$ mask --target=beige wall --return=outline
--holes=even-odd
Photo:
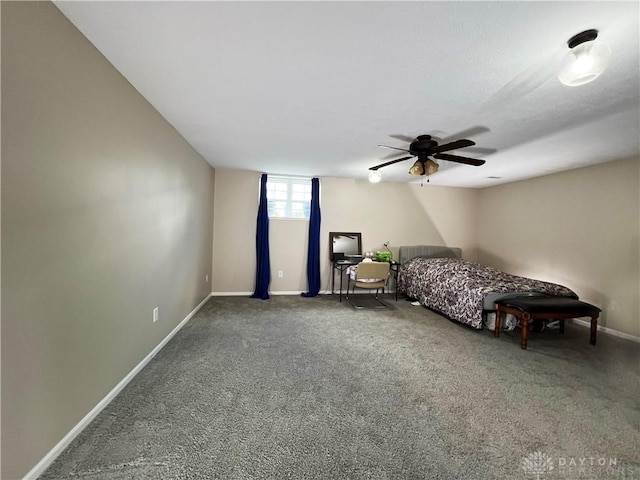
[[[60,13],[50,2],[2,2],[2,459],[2,478],[21,478],[211,292],[204,276],[211,272],[213,170]],[[152,324],[152,307],[159,306],[160,320]]]
[[[202,159],[50,3],[2,2],[2,421],[2,478],[20,478],[31,468],[210,292],[252,292],[255,272],[255,228],[259,173],[223,169],[216,173]],[[639,337],[639,160],[632,159],[483,190],[450,188],[329,178],[321,178],[322,212],[321,249],[323,290],[329,289],[328,235],[329,231],[361,231],[364,250],[377,250],[388,240],[394,253],[401,244],[438,244],[463,247],[465,257],[496,265],[508,271],[569,285],[583,298],[604,308],[602,324]],[[306,291],[307,221],[271,220],[272,292]],[[160,306],[160,322],[151,323],[152,307]],[[210,285],[203,278],[214,271]]]
[[[216,173],[214,210],[215,222],[213,242],[213,275],[212,288],[214,293],[242,293],[253,292],[255,284],[255,242],[260,173],[256,172],[230,169],[218,169]],[[270,259],[272,274],[270,291],[279,292],[297,292],[306,288],[306,249],[308,234],[308,222],[299,220],[285,220],[271,219],[269,224],[270,240]],[[283,270],[283,277],[278,279],[277,270]]]
[[[482,190],[479,197],[479,226],[478,233],[479,261],[499,267],[510,273],[561,283],[571,288],[584,300],[602,308],[601,325],[640,338],[640,310],[639,305],[640,279],[640,186],[640,159],[634,158],[565,172],[530,180]]]
[[[386,182],[374,185],[367,181],[332,178],[321,178],[321,290],[330,290],[330,265],[328,259],[328,241],[330,231],[347,231],[362,232],[364,251],[382,249],[384,241],[390,241],[390,248],[397,254],[398,245],[424,244],[436,244],[462,247],[466,258],[473,258],[475,254],[476,216],[477,190],[414,185]],[[255,274],[255,235],[260,173],[219,168],[216,172],[214,242],[213,249],[214,275],[212,287],[215,293],[244,293],[253,291]],[[295,292],[307,290],[306,257],[308,237],[308,221],[270,219],[270,254],[272,277],[270,292]],[[285,277],[277,278],[277,271],[282,270]]]
[[[462,247],[465,258],[496,266],[508,272],[563,284],[575,290],[582,299],[602,307],[601,325],[636,337],[640,336],[640,311],[638,303],[640,256],[639,159],[628,159],[481,190],[383,182],[375,185],[361,180],[330,178],[321,178],[321,252],[322,290],[329,290],[331,274],[328,259],[328,235],[330,231],[362,231],[364,250],[379,250],[387,239],[396,255],[399,244],[437,244]],[[255,227],[260,173],[236,170],[217,170],[216,177],[213,293],[245,293],[253,291],[255,270]],[[271,219],[270,224],[271,264],[272,272],[271,293],[306,291],[306,266],[307,222]],[[285,278],[277,278],[277,270],[283,270]]]

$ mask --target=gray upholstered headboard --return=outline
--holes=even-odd
[[[417,246],[399,246],[399,263],[402,264],[411,259],[416,257],[437,258],[447,257],[450,258],[462,258],[462,248],[441,246],[423,245],[419,245]]]

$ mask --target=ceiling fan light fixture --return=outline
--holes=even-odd
[[[420,176],[424,175],[428,176],[438,171],[439,165],[430,159],[425,160],[427,161],[418,160],[413,164],[409,171],[410,174],[416,176]]]
[[[409,170],[410,175],[419,176],[424,175],[425,172],[423,163],[419,160],[416,160],[415,162]]]
[[[426,168],[426,175],[430,175],[437,172],[439,168],[439,164],[438,164],[430,159],[428,159],[425,166]]]
[[[596,42],[598,31],[594,29],[590,29],[580,33],[572,37],[567,43],[570,50],[564,57],[560,66],[558,77],[561,82],[568,86],[579,86],[590,82],[596,79],[607,67],[610,55],[610,51],[608,47],[601,42]]]
[[[378,146],[404,151],[410,155],[401,158],[397,158],[369,168],[371,172],[368,179],[372,182],[379,181],[378,174],[374,172],[381,168],[389,166],[407,160],[417,158],[412,166],[409,170],[410,174],[416,176],[428,176],[438,171],[439,165],[428,157],[432,156],[435,159],[462,164],[474,166],[480,166],[484,164],[485,160],[474,158],[470,158],[452,154],[444,153],[449,151],[463,148],[475,145],[475,142],[467,139],[461,139],[441,145],[429,135],[420,135],[410,144],[409,149],[406,149],[383,145]]]
[[[381,173],[377,170],[370,170],[368,176],[369,182],[374,183],[378,183],[381,181],[382,177]]]

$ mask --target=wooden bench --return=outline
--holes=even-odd
[[[564,323],[565,319],[584,317],[591,317],[590,345],[596,345],[597,320],[601,311],[599,308],[571,297],[551,296],[520,296],[502,299],[496,302],[496,316],[494,336],[499,337],[502,314],[512,314],[521,321],[521,349],[527,349],[528,327],[530,321],[535,319],[552,320],[560,320],[560,333],[564,334]]]

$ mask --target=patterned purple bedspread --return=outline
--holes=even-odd
[[[508,274],[495,268],[455,258],[414,258],[405,263],[400,269],[398,285],[399,289],[408,296],[419,300],[422,304],[439,312],[454,320],[478,329],[482,328],[483,301],[486,294],[494,292],[498,293],[509,292],[534,292],[551,295],[578,297],[573,291],[561,285]]]

